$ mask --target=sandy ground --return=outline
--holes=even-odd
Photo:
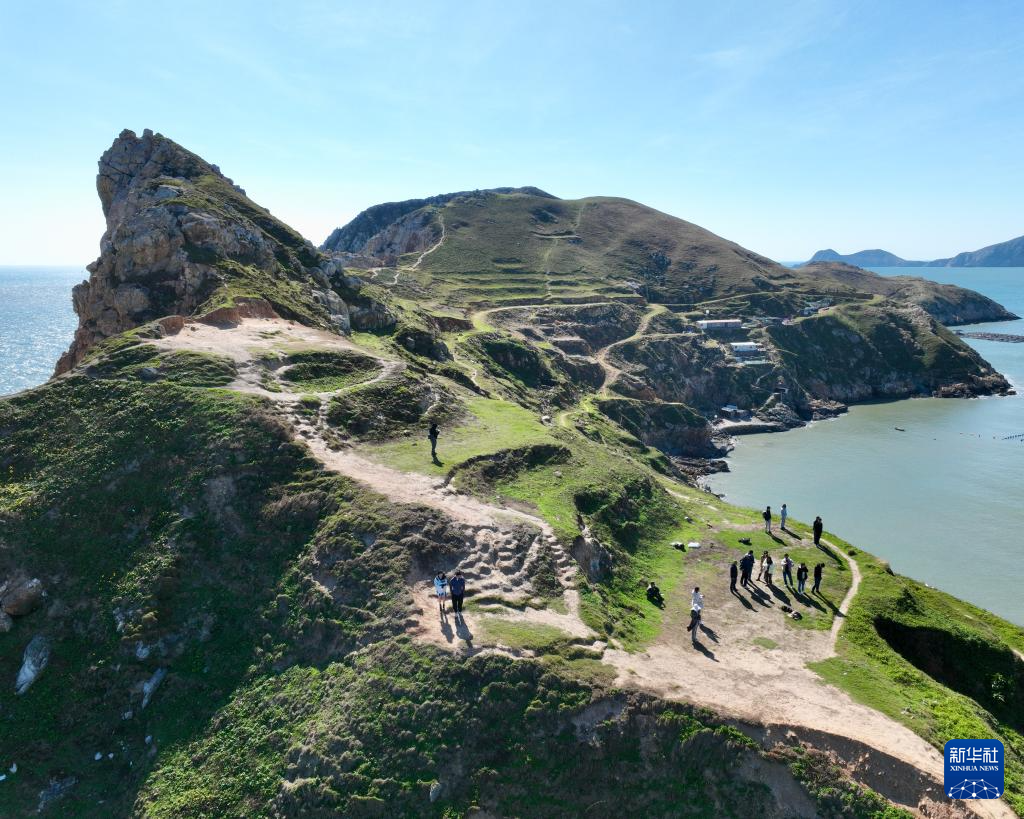
[[[726,580],[719,589],[706,589],[705,625],[695,646],[684,628],[689,618],[687,600],[670,601],[661,635],[647,651],[634,654],[594,641],[594,648],[604,649],[604,661],[617,670],[617,685],[710,708],[725,716],[764,726],[766,738],[806,736],[860,750],[858,759],[844,761],[870,778],[874,767],[876,789],[917,809],[915,800],[930,796],[941,800],[942,755],[916,734],[877,711],[853,702],[847,694],[822,682],[806,665],[833,655],[842,617],[837,617],[830,632],[792,628],[762,584],[754,584],[761,592],[730,595]],[[580,620],[575,564],[544,521],[523,511],[495,506],[452,490],[439,479],[395,470],[347,449],[331,448],[323,438],[320,422],[292,413],[296,433],[327,468],[350,477],[395,502],[428,506],[466,526],[466,550],[455,564],[466,567],[470,585],[498,602],[463,618],[441,617],[427,577],[409,577],[418,613],[409,631],[419,639],[465,653],[489,651],[525,656],[504,646],[479,644],[479,617],[495,617],[553,626],[588,642],[597,636]],[[258,359],[263,352],[313,347],[366,350],[339,336],[277,319],[245,319],[230,329],[189,321],[179,333],[154,342],[167,348],[200,350],[230,356],[239,364],[240,376],[232,388],[267,396],[287,411],[299,395],[265,390],[261,385]],[[533,553],[545,543],[557,555],[565,612],[520,606],[530,596],[529,573]],[[895,786],[886,791],[883,760],[917,770],[932,785],[905,795]],[[1003,802],[980,800],[970,807],[981,817],[1011,817],[1015,815]],[[847,557],[854,580],[839,610],[845,612],[861,582],[856,562]],[[607,362],[607,348],[597,355],[610,379],[618,374]],[[381,358],[384,377],[405,365]],[[527,547],[522,544],[523,525],[537,532]],[[753,637],[770,639],[778,646],[770,649],[753,643]],[[649,311],[638,334],[655,315]],[[501,605],[502,596],[518,605]]]

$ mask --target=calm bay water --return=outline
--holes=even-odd
[[[847,415],[784,433],[742,437],[729,458],[731,473],[712,476],[709,485],[735,503],[755,507],[788,505],[791,515],[808,522],[820,513],[828,530],[890,561],[895,570],[962,597],[1024,626],[1024,442],[1002,439],[1024,433],[1024,394],[1011,397],[967,400],[925,398],[854,406]],[[1024,317],[1024,268],[875,268],[884,275],[910,274],[971,287]],[[967,341],[1024,393],[1024,344],[971,340]],[[1024,335],[1024,320],[965,327]]]
[[[80,267],[0,267],[0,395],[5,395],[41,384],[50,377],[57,360],[70,344],[77,324],[71,301],[71,288],[89,275]]]

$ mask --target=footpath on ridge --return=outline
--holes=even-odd
[[[861,573],[854,559],[834,548],[848,563],[853,580],[829,631],[793,629],[779,616],[756,612],[728,592],[725,580],[719,589],[707,589],[706,637],[711,646],[696,651],[683,625],[688,616],[688,595],[680,591],[666,611],[660,635],[647,649],[633,654],[603,641],[579,618],[578,567],[545,521],[527,512],[492,504],[454,490],[442,479],[385,466],[346,446],[331,445],[322,411],[313,417],[298,410],[303,393],[267,390],[262,383],[261,355],[290,346],[297,349],[353,350],[376,357],[382,368],[377,381],[397,374],[406,364],[357,345],[346,338],[281,319],[247,318],[228,328],[189,320],[178,333],[150,342],[168,349],[214,353],[232,358],[240,374],[230,389],[259,395],[275,403],[291,422],[295,436],[326,469],[343,474],[397,504],[415,504],[436,510],[464,527],[466,548],[457,564],[467,575],[470,597],[488,598],[485,606],[472,606],[460,622],[440,620],[427,574],[408,578],[418,613],[408,625],[412,637],[466,654],[490,651],[529,657],[531,653],[481,641],[476,622],[483,615],[556,628],[601,654],[602,661],[616,670],[617,685],[704,707],[741,722],[767,744],[795,739],[835,753],[853,774],[890,799],[914,807],[923,798],[942,799],[942,755],[906,727],[822,681],[807,665],[833,656],[844,616],[858,591]],[[561,610],[533,608],[523,603],[531,597],[531,570],[542,549],[550,549],[563,590]],[[981,800],[969,807],[981,817],[1011,817],[1015,815],[1003,801]],[[605,389],[620,372],[607,361],[613,343],[596,354],[606,372]],[[649,309],[631,340],[642,337],[658,309]],[[769,651],[751,641],[753,636],[777,647]],[[479,312],[473,319],[481,322],[486,315],[516,306]]]

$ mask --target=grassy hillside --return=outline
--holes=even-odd
[[[736,392],[779,409],[786,384],[795,410],[825,387],[856,390],[901,379],[910,391],[988,375],[985,364],[918,308],[786,269],[688,223],[621,199],[559,200],[529,189],[442,198],[397,216],[388,238],[410,251],[393,267],[363,271],[364,285],[331,268],[304,240],[253,203],[212,165],[149,132],[122,135],[101,164],[100,192],[111,230],[86,306],[66,375],[0,402],[0,601],[25,588],[28,602],[0,620],[0,668],[12,684],[26,655],[48,657],[34,681],[0,708],[0,815],[205,817],[372,816],[621,816],[624,806],[645,816],[902,817],[909,815],[864,785],[875,751],[827,752],[766,725],[795,699],[801,708],[823,688],[800,658],[814,657],[817,674],[939,745],[948,735],[1001,736],[1008,746],[1008,799],[1023,802],[1020,688],[1024,633],[1004,621],[890,573],[869,555],[857,553],[865,579],[844,622],[838,605],[855,583],[856,567],[832,551],[821,595],[765,584],[748,595],[725,591],[729,565],[748,549],[781,551],[810,564],[822,557],[800,523],[783,533],[763,533],[755,515],[682,483],[673,456],[709,452],[707,413]],[[792,324],[751,329],[768,357],[756,366],[737,361],[726,340],[698,336],[694,321],[705,315],[768,317],[799,310],[824,290],[837,304]],[[434,571],[465,566],[470,582],[464,620],[441,619],[428,588]],[[769,710],[681,692],[680,681],[725,688],[764,682]],[[680,624],[696,584],[706,588],[713,619],[696,648]],[[145,308],[105,324],[122,273]],[[903,805],[928,793],[917,771],[899,783],[872,782]],[[344,240],[361,248],[385,208]],[[436,461],[424,433],[431,422],[441,427]],[[646,595],[652,579],[666,596],[664,607]],[[969,668],[956,661],[964,650],[979,659]],[[194,317],[159,322],[161,310]]]
[[[771,768],[809,783],[806,793],[832,815],[876,815],[885,802],[806,758],[769,760],[746,737],[708,713],[609,690],[607,675],[589,652],[564,640],[540,644],[537,661],[496,656],[462,660],[402,637],[409,601],[404,581],[413,566],[459,544],[459,530],[425,509],[396,506],[323,469],[292,442],[286,425],[267,401],[207,385],[232,377],[230,365],[203,355],[168,356],[130,335],[100,347],[86,369],[0,404],[4,575],[22,571],[43,580],[45,603],[0,637],[0,664],[12,675],[30,638],[43,634],[52,644],[52,660],[31,688],[4,708],[0,757],[18,768],[0,791],[0,813],[26,816],[41,804],[50,815],[253,816],[338,812],[348,815],[460,815],[474,804],[503,815],[557,816],[578,807],[580,764],[593,782],[588,804],[593,815],[614,815],[624,792],[651,815],[677,815],[682,803],[695,815],[780,815],[775,795],[749,771]],[[596,440],[575,453],[579,467],[569,485],[531,467],[500,478],[503,493],[528,495],[559,528],[578,509],[591,519],[621,561],[613,578],[593,584],[588,609],[600,628],[628,640],[654,635],[636,616],[644,575],[666,563],[662,535],[685,523],[660,487],[608,495],[605,485],[647,480],[645,467],[616,457]],[[467,440],[465,456],[530,439],[524,426],[506,440]],[[162,380],[149,383],[140,376],[147,367],[161,370]],[[475,418],[489,412],[470,403]]]

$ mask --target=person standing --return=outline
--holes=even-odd
[[[793,581],[792,572],[793,562],[792,560],[786,552],[782,562],[784,585],[792,587]]]
[[[766,568],[767,564],[769,560],[769,553],[766,551],[764,551],[760,559],[759,566],[759,573],[757,579],[759,581],[761,580]]]
[[[773,585],[772,574],[773,576],[773,559],[766,553],[764,569],[764,575],[766,584],[770,587]]]
[[[704,599],[700,591],[699,587],[694,587],[691,599],[691,621],[687,628],[691,633],[692,642],[696,645],[698,632],[702,619],[702,612],[704,605]]]
[[[439,430],[436,422],[432,422],[429,427],[428,436],[431,446],[431,460],[436,463],[438,461],[436,453],[437,442],[439,437]]]
[[[438,600],[440,613],[443,619],[446,612],[445,605],[448,592],[448,581],[444,571],[439,571],[434,577],[433,582],[436,596]]]
[[[821,517],[817,516],[814,521],[812,526],[814,545],[816,546],[820,546],[820,541],[823,530],[823,523]]]
[[[737,562],[733,561],[730,567],[730,591],[736,594],[737,588],[737,580],[739,572]]]
[[[820,594],[820,586],[822,578],[824,563],[817,563],[814,568],[814,581],[812,591],[815,593]]]
[[[783,531],[786,531],[786,527],[788,515],[787,503],[783,503],[780,512],[780,526]]]
[[[802,561],[797,571],[798,591],[801,595],[805,593],[805,586],[808,575],[808,569]]]
[[[466,582],[461,570],[457,570],[449,583],[449,588],[451,595],[453,613],[460,617],[463,610],[463,605]]]
[[[740,563],[741,567],[741,584],[745,587],[748,585],[751,579],[752,572],[755,561],[753,550],[749,550],[746,555],[742,558]]]
[[[762,514],[762,519],[763,517],[765,527],[764,532],[771,534],[771,527],[772,515],[770,506],[766,506],[765,510]]]

